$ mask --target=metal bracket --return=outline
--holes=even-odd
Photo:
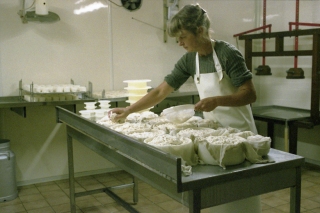
[[[11,107],[10,110],[25,118],[26,118],[26,107]]]

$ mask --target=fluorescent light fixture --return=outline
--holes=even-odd
[[[106,8],[109,6],[107,5],[106,5],[99,1],[100,2],[95,2],[91,4],[87,5],[83,7],[80,7],[80,9],[76,9],[74,10],[74,14],[79,15],[90,12],[101,9],[102,8]]]

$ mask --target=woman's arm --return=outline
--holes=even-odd
[[[168,84],[165,81],[162,83],[157,87],[153,89],[147,94],[138,101],[135,103],[125,108],[117,108],[113,109],[108,113],[114,113],[118,114],[113,118],[116,122],[117,121],[124,119],[131,113],[137,112],[154,106],[159,103],[167,97],[170,93],[174,91],[174,88],[173,88]]]
[[[250,104],[256,101],[256,92],[253,84],[251,79],[250,79],[240,86],[237,91],[233,94],[225,96],[220,96],[210,97],[200,100],[195,106],[195,110],[198,111],[202,111],[209,112],[215,109],[216,107],[221,106],[242,106]]]

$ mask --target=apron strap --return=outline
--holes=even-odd
[[[195,79],[197,84],[201,83],[200,82],[200,71],[199,64],[199,60],[198,51],[196,54],[196,79]]]
[[[223,72],[222,67],[220,63],[216,53],[214,49],[213,50],[213,57],[215,65],[215,67],[217,71],[217,73],[219,77],[219,81],[221,81],[223,77]]]
[[[214,40],[212,40],[212,44],[213,54],[213,58],[215,65],[216,70],[219,77],[219,81],[221,81],[223,77],[223,72],[222,67],[220,63],[214,48],[215,44]],[[199,56],[197,51],[196,56],[196,79],[195,79],[198,84],[200,83],[200,73],[199,60]]]

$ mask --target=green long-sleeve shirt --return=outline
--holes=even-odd
[[[248,69],[246,65],[243,57],[239,50],[236,49],[236,47],[224,41],[219,40],[215,40],[216,42],[214,48],[220,63],[223,69],[230,78],[232,83],[235,87],[239,87],[246,81],[249,79],[252,79],[252,73]],[[170,74],[165,77],[165,81],[172,87],[176,90],[180,88],[187,80],[191,75],[192,77],[195,75],[196,65],[195,61],[196,57],[196,52],[188,52],[181,57]],[[216,71],[213,59],[213,55],[212,53],[206,56],[199,56],[200,73],[211,73]]]

